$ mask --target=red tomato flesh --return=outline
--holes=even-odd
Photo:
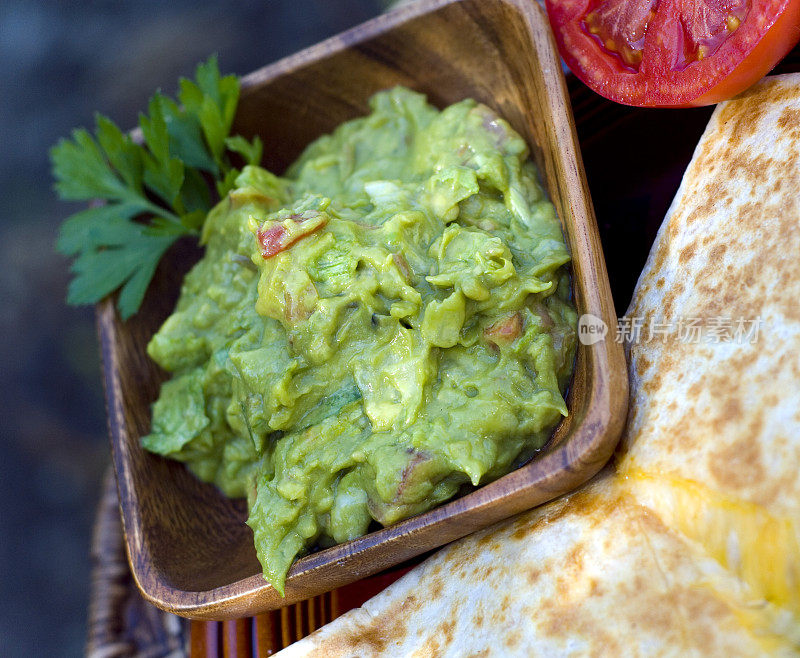
[[[507,345],[515,341],[522,334],[523,326],[522,318],[519,313],[515,313],[505,318],[499,320],[484,330],[484,337],[490,343],[496,346]]]
[[[323,227],[327,222],[327,216],[313,211],[309,211],[303,214],[290,214],[281,224],[274,221],[265,223],[257,230],[257,238],[261,248],[261,254],[264,259],[270,258],[287,249],[301,239],[313,233]]]
[[[278,254],[289,246],[287,238],[288,233],[282,225],[278,225],[265,229],[260,229],[257,234],[257,238],[261,246],[262,257],[266,259]]]
[[[711,104],[733,96],[763,77],[800,39],[800,0],[547,0],[548,13],[561,53],[570,69],[591,88],[609,99],[630,105],[674,107]]]

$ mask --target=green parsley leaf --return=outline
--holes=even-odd
[[[62,140],[51,151],[51,158],[53,165],[53,173],[57,181],[56,189],[63,200],[83,200],[100,199],[122,202],[137,205],[141,211],[146,210],[147,204],[140,190],[127,184],[125,178],[132,178],[132,172],[117,173],[110,166],[108,156],[86,130],[78,129],[72,132],[72,141]],[[137,163],[137,169],[142,163]]]
[[[250,143],[245,138],[239,135],[226,138],[225,145],[228,150],[235,152],[242,156],[248,165],[256,165],[260,163],[263,153],[263,144],[260,138],[256,135]]]
[[[182,235],[199,236],[207,213],[215,201],[214,192],[223,198],[233,186],[239,171],[231,164],[230,153],[250,164],[259,163],[263,148],[258,136],[251,141],[230,134],[241,88],[237,77],[220,75],[216,57],[212,57],[197,66],[195,80],[179,80],[178,102],[158,92],[148,101],[148,114],[139,115],[140,141],[123,132],[107,117],[96,115],[94,134],[79,128],[52,148],[50,154],[56,190],[63,200],[104,202],[76,213],[63,222],[55,249],[74,259],[67,301],[71,304],[92,304],[119,289],[118,307],[124,320],[137,312],[157,266],[167,249]]]
[[[148,234],[145,226],[136,222],[121,221],[117,224],[118,234],[125,243],[115,247],[84,251],[73,264],[72,271],[75,275],[68,288],[67,302],[75,305],[96,303],[121,286],[118,307],[122,318],[127,319],[137,311],[157,265],[164,253],[179,236],[174,234]]]
[[[173,100],[162,97],[162,109],[165,118],[170,139],[170,153],[180,159],[188,166],[203,170],[215,176],[219,175],[219,168],[214,158],[205,144],[199,116],[191,110],[182,110]]]
[[[59,252],[67,256],[74,256],[85,250],[96,249],[108,246],[120,246],[126,235],[120,228],[121,224],[126,224],[126,220],[136,215],[139,211],[138,207],[132,205],[117,204],[93,207],[73,215],[62,224],[56,247]]]

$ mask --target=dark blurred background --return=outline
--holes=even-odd
[[[86,1],[4,0],[0,5],[0,313],[0,398],[2,405],[0,460],[0,653],[4,656],[70,656],[84,653],[89,592],[89,557],[90,535],[103,473],[109,465],[109,449],[92,309],[64,306],[69,263],[52,251],[60,220],[78,208],[58,202],[53,194],[47,149],[75,126],[92,126],[95,110],[108,115],[124,129],[132,127],[150,95],[157,87],[173,95],[180,75],[190,76],[198,62],[218,52],[221,71],[243,74],[380,13],[386,3],[379,0],[234,0],[199,3],[188,0]]]

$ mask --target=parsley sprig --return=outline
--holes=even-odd
[[[259,163],[263,145],[257,136],[251,142],[240,136],[229,136],[241,90],[237,76],[221,76],[215,56],[206,62],[198,65],[194,80],[181,79],[176,101],[158,92],[150,99],[147,115],[139,114],[140,139],[134,139],[98,113],[93,137],[86,129],[74,129],[70,139],[63,139],[49,151],[57,192],[63,200],[104,202],[70,216],[62,225],[56,247],[60,253],[74,258],[67,302],[74,305],[93,304],[119,288],[118,308],[124,320],[137,312],[157,265],[168,248],[182,235],[199,235],[205,216],[216,199],[226,196],[239,172],[231,163],[231,153],[236,153],[248,164]],[[209,180],[214,182],[213,195]]]

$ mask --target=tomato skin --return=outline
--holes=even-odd
[[[696,106],[714,104],[730,98],[745,90],[754,84],[770,71],[800,40],[800,1],[789,2],[786,9],[778,18],[767,33],[745,59],[726,77],[705,93],[692,101],[689,105]]]
[[[681,8],[691,4],[690,0],[661,0],[647,30],[638,71],[626,66],[622,60],[607,50],[585,27],[585,17],[597,7],[596,0],[547,0],[548,13],[562,57],[577,77],[598,93],[614,101],[629,105],[653,107],[683,107],[713,104],[729,98],[746,89],[766,74],[800,39],[800,0],[753,0],[747,15],[735,31],[731,32],[710,56],[682,67],[676,67],[677,51],[678,16]]]

